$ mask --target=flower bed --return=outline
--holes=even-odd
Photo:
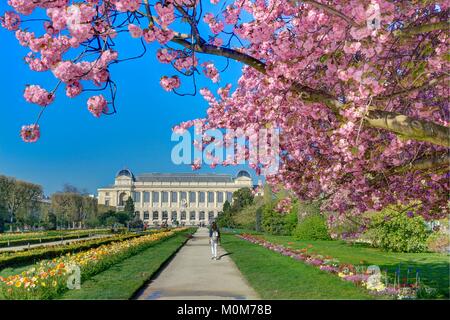
[[[0,291],[5,299],[50,299],[67,290],[67,282],[73,271],[73,266],[79,267],[81,272],[81,280],[85,280],[98,273],[107,269],[114,264],[127,258],[147,248],[158,241],[172,236],[178,231],[186,230],[186,228],[181,228],[176,231],[166,231],[138,237],[131,239],[100,246],[92,249],[74,254],[69,253],[56,259],[42,261],[36,266],[22,273],[4,278],[0,276]]]
[[[106,238],[82,240],[73,242],[65,245],[61,244],[35,248],[27,249],[20,251],[12,251],[0,253],[0,269],[12,266],[28,264],[33,264],[40,260],[54,258],[70,252],[77,252],[97,247],[101,245],[107,244],[118,241],[121,241],[140,236],[137,234],[124,234],[122,235],[117,235]]]
[[[399,281],[389,285],[387,275],[383,276],[375,266],[368,267],[364,266],[356,266],[349,264],[344,264],[329,256],[325,256],[309,253],[307,249],[291,249],[279,244],[272,243],[259,236],[247,234],[235,235],[241,239],[263,246],[268,249],[319,268],[322,271],[334,274],[346,281],[349,281],[368,290],[371,294],[385,296],[397,299],[415,299],[418,295],[419,291],[428,290],[435,290],[421,285],[417,276],[415,283],[407,284],[399,284]]]
[[[62,240],[66,240],[79,238],[88,237],[94,234],[103,234],[110,233],[110,229],[91,229],[89,230],[73,230],[60,232],[56,231],[46,232],[33,232],[27,233],[5,234],[0,235],[0,248],[4,247],[17,246],[31,244],[50,242],[55,241]]]

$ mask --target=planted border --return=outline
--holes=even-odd
[[[241,239],[261,246],[270,250],[303,262],[309,265],[314,266],[325,272],[337,275],[343,280],[351,282],[358,286],[365,288],[371,294],[389,297],[397,299],[415,299],[425,291],[429,291],[436,290],[421,284],[420,279],[416,279],[416,282],[408,285],[390,284],[387,281],[387,277],[383,283],[381,274],[376,272],[376,269],[368,268],[364,266],[356,266],[349,264],[342,264],[336,259],[331,257],[308,253],[304,249],[296,250],[287,248],[282,245],[272,243],[259,236],[247,234],[237,235],[235,236]]]
[[[127,234],[123,235],[118,235],[107,238],[83,240],[64,245],[57,245],[47,246],[43,248],[35,248],[21,251],[0,253],[0,269],[3,269],[7,267],[17,266],[29,264],[33,264],[40,260],[54,258],[69,253],[79,252],[114,242],[126,240],[132,238],[142,236],[139,234]]]
[[[75,254],[68,254],[52,260],[43,260],[36,266],[20,274],[7,277],[6,278],[0,277],[0,291],[5,299],[51,299],[55,297],[68,289],[67,282],[73,271],[73,267],[76,266],[80,268],[81,276],[81,280],[85,280],[119,262],[151,246],[158,241],[168,238],[180,231],[188,230],[186,228],[182,228],[175,231],[164,231],[143,236],[132,239],[105,245]]]

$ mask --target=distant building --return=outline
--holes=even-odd
[[[231,203],[233,192],[243,187],[253,188],[252,178],[247,171],[240,171],[235,177],[227,174],[166,173],[149,173],[135,176],[130,170],[124,169],[117,173],[114,185],[98,189],[98,203],[114,207],[118,210],[123,210],[127,199],[131,196],[134,201],[136,213],[142,220],[150,225],[159,225],[165,222],[170,225],[178,221],[179,224],[190,225],[207,224],[214,220],[222,210],[225,199]]]

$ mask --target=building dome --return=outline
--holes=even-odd
[[[239,171],[236,177],[237,178],[246,177],[251,179],[251,175],[246,171],[244,170],[240,170],[242,171]]]
[[[134,176],[132,172],[128,169],[124,169],[120,170],[117,174],[116,177],[125,176],[130,178],[134,180]]]

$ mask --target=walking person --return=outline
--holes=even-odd
[[[217,260],[218,259],[217,254],[217,247],[220,240],[220,232],[216,222],[213,222],[209,231],[210,243],[211,247],[212,257],[211,259]]]

